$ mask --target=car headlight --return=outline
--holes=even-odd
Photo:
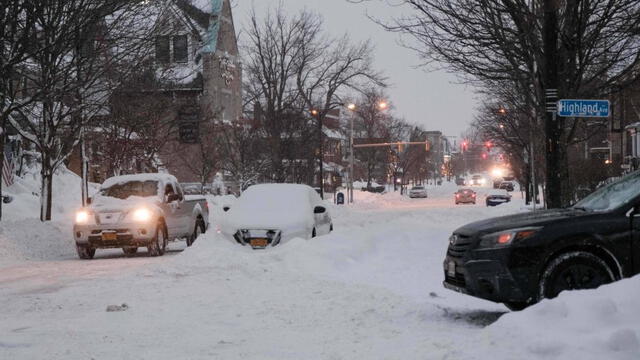
[[[76,215],[75,220],[76,224],[87,224],[89,221],[91,217],[91,215],[88,211],[84,210],[81,210],[76,213]]]
[[[152,213],[149,209],[143,208],[142,208],[135,210],[133,213],[133,220],[137,222],[148,222],[152,217]]]
[[[488,234],[481,237],[480,246],[482,248],[486,248],[500,246],[507,246],[513,243],[529,238],[533,236],[543,228],[539,227],[529,227],[527,228],[523,228],[510,230]]]

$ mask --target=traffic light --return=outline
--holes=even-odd
[[[468,147],[468,143],[466,140],[462,142],[461,146],[461,150],[464,152],[466,152]]]

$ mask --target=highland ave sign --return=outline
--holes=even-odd
[[[608,100],[597,100],[563,99],[558,101],[557,106],[557,115],[563,117],[609,117],[610,109],[610,104]]]

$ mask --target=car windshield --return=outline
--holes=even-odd
[[[635,198],[640,195],[640,172],[636,172],[626,177],[619,181],[606,186],[597,190],[573,206],[574,208],[595,211],[610,211],[626,204]]]
[[[414,189],[412,190],[422,190],[425,188],[421,186],[416,186],[412,188]]]
[[[121,199],[126,199],[132,196],[147,197],[156,196],[158,189],[158,181],[147,180],[149,181],[132,181],[116,184],[100,190],[100,195],[107,197],[111,197]]]

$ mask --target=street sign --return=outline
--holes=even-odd
[[[564,117],[609,117],[610,109],[610,102],[607,100],[592,100],[570,99],[562,99],[558,101],[557,116]]]

